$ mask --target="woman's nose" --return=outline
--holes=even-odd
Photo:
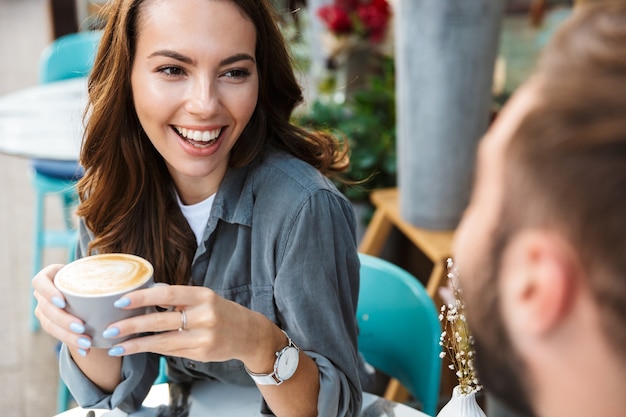
[[[208,118],[220,110],[220,102],[218,94],[214,85],[207,81],[196,81],[190,88],[188,98],[186,101],[185,109],[190,113],[198,116],[202,118]]]

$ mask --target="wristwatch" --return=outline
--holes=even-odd
[[[253,373],[246,368],[246,370],[256,384],[261,385],[279,385],[293,376],[297,369],[299,361],[299,348],[291,339],[283,329],[282,331],[288,339],[287,346],[275,353],[276,357],[274,364],[274,369],[272,373],[268,374],[257,374]]]

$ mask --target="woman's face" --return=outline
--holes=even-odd
[[[202,200],[216,191],[227,169],[230,152],[254,112],[258,96],[258,78],[255,53],[256,33],[254,25],[232,2],[225,0],[147,0],[140,8],[135,56],[132,64],[131,83],[134,104],[141,125],[154,146],[164,159],[183,202],[189,204]]]

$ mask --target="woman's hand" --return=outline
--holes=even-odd
[[[274,345],[284,343],[284,337],[278,328],[269,319],[234,302],[224,299],[208,288],[195,286],[158,286],[129,293],[116,303],[123,308],[134,308],[154,306],[170,307],[170,311],[158,312],[135,317],[111,324],[106,332],[112,337],[116,337],[141,333],[156,333],[151,335],[134,338],[117,345],[109,351],[112,356],[119,356],[142,352],[152,352],[164,355],[182,357],[201,362],[239,359],[246,363],[254,364],[257,359],[260,346],[267,345],[269,349],[274,349]],[[268,358],[264,355],[262,360],[266,362]]]
[[[207,287],[187,286],[155,286],[151,288],[128,293],[116,303],[123,308],[134,308],[154,306],[171,307],[170,311],[158,312],[135,317],[114,323],[106,330],[114,337],[140,333],[157,333],[127,340],[109,349],[109,355],[120,356],[143,352],[152,352],[164,355],[181,357],[201,362],[218,362],[233,359],[241,360],[251,372],[267,374],[272,372],[275,359],[275,353],[286,346],[287,340],[280,328],[263,315],[221,297]],[[281,386],[260,385],[259,389],[271,408],[277,416],[300,415],[317,415],[317,400],[319,392],[319,375],[317,366],[313,360],[301,351],[297,372]]]
[[[35,297],[38,303],[34,313],[40,321],[42,329],[54,337],[67,345],[74,361],[88,378],[105,392],[112,392],[119,383],[121,363],[120,358],[112,358],[106,354],[107,350],[99,349],[91,349],[91,337],[85,334],[84,322],[80,319],[71,315],[64,310],[66,302],[63,296],[53,283],[54,277],[62,266],[57,264],[46,267],[35,276],[32,281]]]
[[[84,322],[80,319],[71,315],[64,310],[66,303],[64,298],[58,289],[54,286],[53,281],[55,275],[63,265],[55,264],[47,267],[40,271],[32,280],[32,285],[34,289],[34,295],[37,301],[35,313],[41,324],[42,329],[46,332],[70,347],[73,352],[77,352],[80,356],[85,356],[91,347],[91,338],[85,334]]]

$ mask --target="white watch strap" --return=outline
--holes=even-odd
[[[256,384],[263,385],[281,385],[284,381],[280,379],[277,375],[277,363],[280,358],[280,354],[287,348],[294,348],[299,352],[299,347],[295,344],[285,331],[281,329],[281,330],[285,335],[287,337],[288,343],[286,347],[275,353],[276,357],[274,365],[274,369],[272,373],[268,374],[258,374],[254,373],[249,370],[244,366],[246,371]]]
[[[255,374],[251,372],[246,368],[246,370],[255,383],[261,385],[278,385],[284,381],[279,381],[276,376],[276,372],[272,372],[271,374]]]

